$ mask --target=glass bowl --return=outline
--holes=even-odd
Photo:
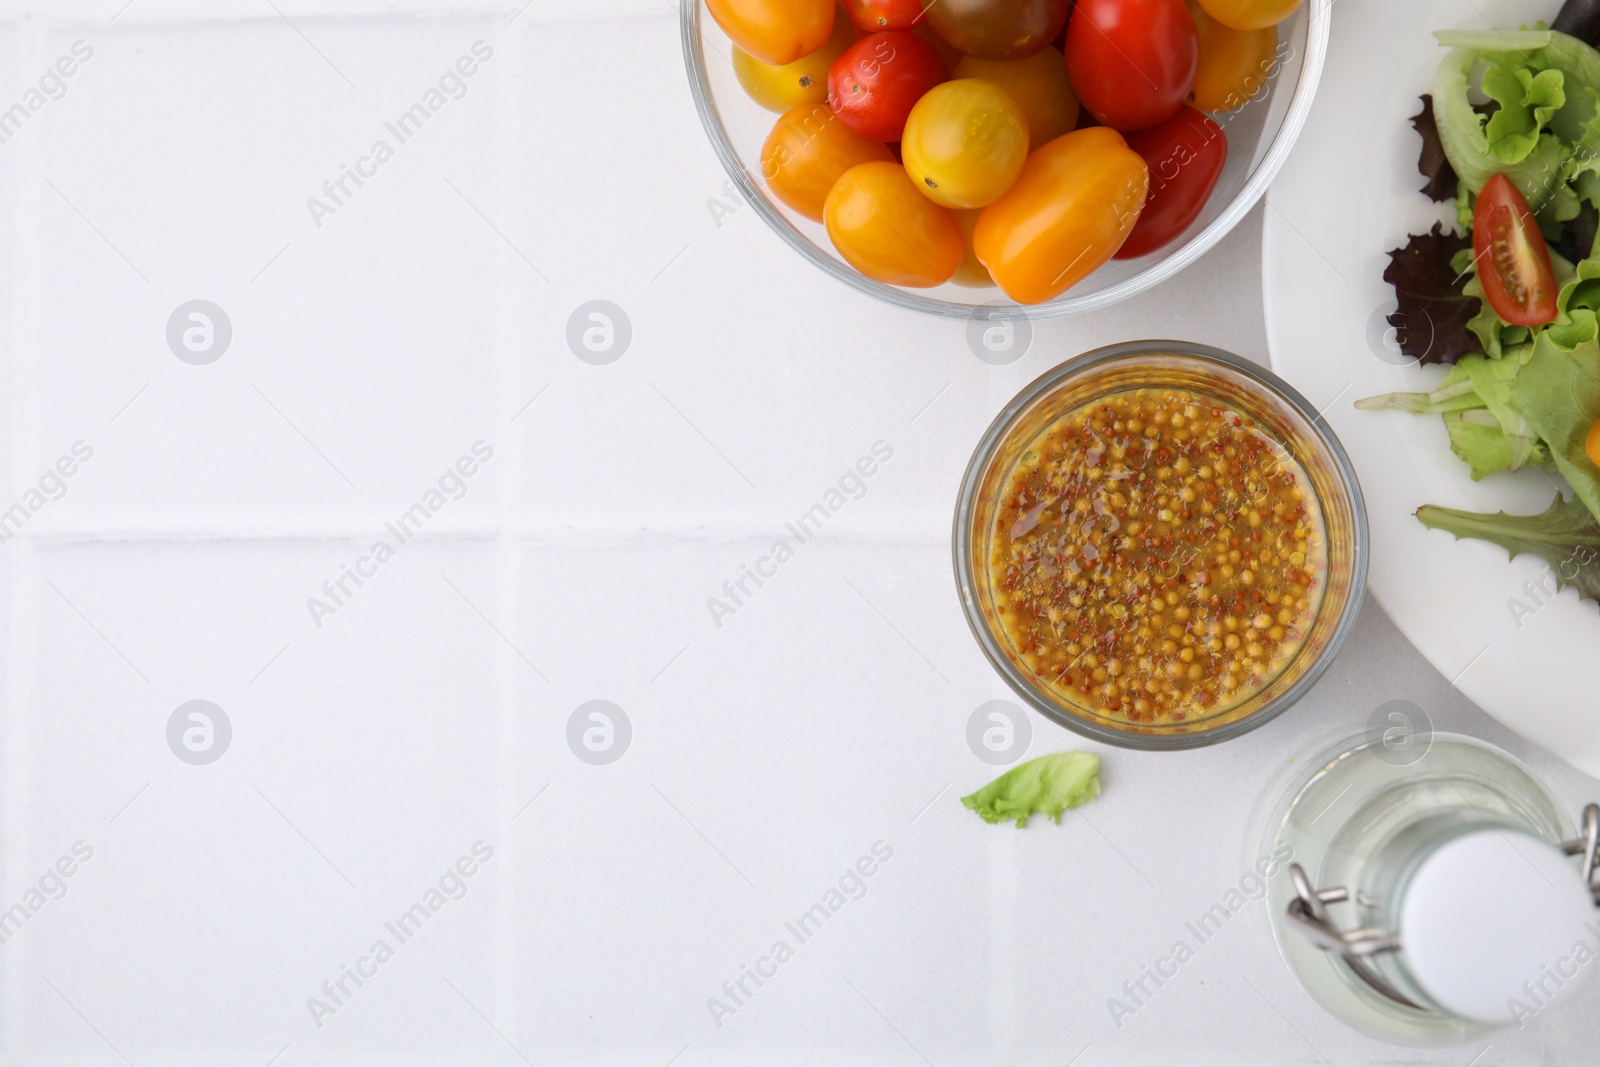
[[[703,8],[704,0],[685,0],[680,4],[683,51],[695,103],[713,148],[734,185],[768,225],[807,260],[844,283],[894,305],[950,317],[968,318],[1005,316],[1009,307],[1032,318],[1058,317],[1110,306],[1152,287],[1181,271],[1221,240],[1257,203],[1285,160],[1306,119],[1321,72],[1329,35],[1329,12],[1334,0],[1308,0],[1279,27],[1278,67],[1257,97],[1234,113],[1214,116],[1230,142],[1227,162],[1207,206],[1185,234],[1162,249],[1137,259],[1113,260],[1052,301],[1031,305],[1014,304],[997,288],[963,288],[952,284],[917,290],[880,283],[860,274],[836,253],[823,227],[769,196],[761,176],[760,149],[779,116],[758,106],[741,88],[731,64],[731,42]]]
[[[963,478],[954,522],[953,551],[958,592],[969,625],[989,661],[1019,696],[1046,717],[1078,733],[1113,745],[1150,750],[1191,749],[1236,737],[1276,717],[1306,693],[1335,658],[1356,619],[1365,588],[1368,559],[1368,526],[1362,494],[1346,453],[1321,415],[1295,389],[1266,369],[1218,348],[1178,341],[1156,340],[1125,343],[1101,348],[1054,368],[1028,386],[1000,412],[980,441]],[[1058,417],[1108,395],[1142,388],[1181,388],[1214,398],[1251,418],[1300,464],[1321,509],[1326,540],[1326,566],[1321,595],[1305,638],[1259,690],[1238,701],[1182,722],[1128,723],[1075,703],[1061,688],[1049,686],[1027,667],[998,622],[988,563],[1000,498],[1019,458]]]

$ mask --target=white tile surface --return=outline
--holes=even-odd
[[[1005,399],[1060,358],[1129,336],[1188,336],[1262,358],[1256,215],[1199,267],[1137,304],[1039,330],[1029,356],[1003,369],[973,359],[960,328],[881,308],[823,278],[783,248],[748,210],[717,219],[724,182],[688,103],[671,6],[634,0],[476,4],[93,2],[38,4],[0,3],[1,103],[81,38],[95,55],[0,154],[5,411],[0,470],[7,505],[80,439],[95,455],[0,553],[4,902],[9,906],[80,840],[94,855],[0,952],[0,1039],[12,1064],[923,1063],[937,1064],[1415,1062],[1415,1055],[1361,1040],[1315,1009],[1278,963],[1259,907],[1239,917],[1139,1014],[1116,1028],[1104,1004],[1226,890],[1253,858],[1253,819],[1289,768],[1396,696],[1523,755],[1575,806],[1600,786],[1509,736],[1462,700],[1369,608],[1340,668],[1292,714],[1230,746],[1170,758],[1104,751],[1106,797],[1058,827],[987,828],[956,801],[993,774],[964,747],[965,719],[981,701],[1006,696],[957,613],[946,540],[955,488],[973,442]],[[319,228],[304,203],[480,39],[495,52],[454,99]],[[719,627],[707,605],[878,441],[894,451],[852,500]],[[480,840],[495,851],[453,899],[318,1028],[307,1005]],[[411,540],[317,623],[306,602],[346,572],[480,440],[495,452]],[[1600,1036],[1581,1001],[1501,1040],[1477,1063],[1572,1062]],[[194,297],[225,307],[235,338],[219,362],[190,367],[166,349],[168,315]],[[623,306],[635,333],[622,361],[591,367],[566,349],[568,316],[597,297]],[[167,717],[195,697],[222,705],[235,732],[219,763],[190,767],[166,747]],[[592,767],[566,747],[568,717],[593,698],[624,708],[634,739],[619,763]],[[892,851],[853,900],[803,945],[785,930],[879,842]],[[796,954],[719,1028],[706,1005],[784,937]],[[1079,744],[1036,719],[1034,754]],[[1473,1048],[1427,1060],[1467,1064]]]

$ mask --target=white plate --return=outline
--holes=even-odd
[[[1503,549],[1424,528],[1412,513],[1426,502],[1483,511],[1535,512],[1547,507],[1560,480],[1533,470],[1498,474],[1475,484],[1450,450],[1440,418],[1355,410],[1354,400],[1376,393],[1432,388],[1444,370],[1416,367],[1386,343],[1384,315],[1394,307],[1392,290],[1381,279],[1388,251],[1454,211],[1423,196],[1416,164],[1420,141],[1408,123],[1445,52],[1430,35],[1439,28],[1511,28],[1554,16],[1556,4],[1509,0],[1446,0],[1438,4],[1338,4],[1323,85],[1299,145],[1270,192],[1264,239],[1264,302],[1273,366],[1320,407],[1352,456],[1366,494],[1372,533],[1370,590],[1400,628],[1441,672],[1493,716],[1593,775],[1600,775],[1600,714],[1594,667],[1600,660],[1600,614],[1569,590],[1552,597],[1537,584],[1551,579],[1546,564],[1529,556],[1509,562]]]

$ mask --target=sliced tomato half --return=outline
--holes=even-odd
[[[1557,288],[1548,247],[1523,196],[1504,174],[1496,174],[1485,184],[1475,204],[1473,224],[1474,253],[1479,277],[1490,305],[1503,320],[1514,325],[1533,326],[1551,322],[1557,316]]]

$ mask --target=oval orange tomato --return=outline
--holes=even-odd
[[[1199,59],[1189,101],[1199,110],[1214,113],[1235,111],[1262,92],[1268,84],[1276,66],[1277,31],[1274,26],[1253,30],[1237,30],[1218,22],[1195,0],[1185,0],[1196,27],[1199,49]]]
[[[761,61],[735,44],[732,57],[735,74],[748,95],[764,108],[781,113],[803,104],[821,104],[827,100],[829,71],[835,59],[851,46],[857,38],[855,27],[848,19],[837,17],[832,35],[821,48],[789,64],[776,65]]]
[[[973,233],[981,210],[965,210],[956,212],[958,222],[962,230],[966,245],[962,262],[956,273],[951,279],[952,284],[968,288],[994,288],[995,284],[987,269],[978,259],[971,245]]]
[[[840,177],[853,167],[865,162],[892,162],[892,155],[886,145],[859,137],[844,126],[824,103],[797,107],[783,115],[774,126],[763,147],[761,155],[763,174],[768,186],[781,202],[809,218],[822,222],[828,194]]]
[[[1072,89],[1063,54],[1049,46],[1033,55],[1019,60],[984,60],[969,56],[961,58],[954,68],[953,77],[957,79],[980,79],[996,86],[1012,98],[1021,109],[1028,123],[1030,149],[1036,149],[1075,128],[1080,113],[1080,104]]]
[[[1012,189],[982,211],[974,233],[974,250],[1002,290],[1017,302],[1031,304],[1053,299],[1106,262],[1122,245],[1138,219],[1147,194],[1149,177],[1145,162],[1116,131],[1105,127],[1092,127],[1064,135],[1032,153]]]
[[[1299,7],[1303,0],[1201,0],[1202,5],[1211,17],[1226,26],[1240,30],[1253,30],[1275,25],[1284,20]]]
[[[940,285],[951,279],[961,265],[966,243],[954,213],[932,202],[920,193],[902,166],[892,162],[862,163],[843,174],[827,197],[824,215],[827,232],[842,257],[862,274],[886,284],[924,288]]]
[[[830,38],[838,10],[834,0],[706,0],[707,8],[717,23],[739,47],[757,59],[770,64],[789,64],[821,48]]]

